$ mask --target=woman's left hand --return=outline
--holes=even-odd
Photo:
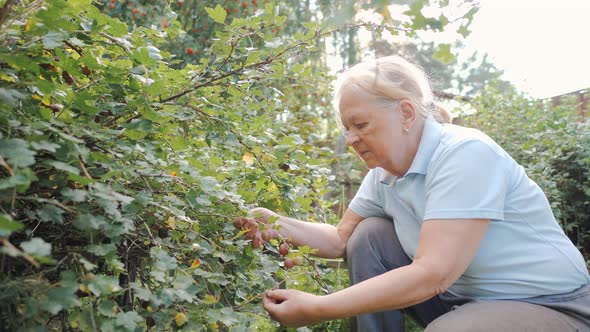
[[[295,290],[276,289],[267,291],[263,297],[263,306],[273,319],[279,322],[284,326],[289,327],[297,327],[309,325],[320,322],[327,319],[322,319],[320,310],[318,310],[319,296]]]

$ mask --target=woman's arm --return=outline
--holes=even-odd
[[[316,254],[321,257],[328,258],[335,258],[344,257],[347,242],[358,223],[364,218],[347,209],[337,226],[327,224],[307,222],[283,216],[278,216],[279,218],[273,226],[273,228],[277,229],[280,235],[290,243],[297,246],[307,245],[312,248],[318,250]],[[257,218],[258,222],[265,222],[268,217],[274,214],[272,211],[262,208],[258,208],[251,211],[254,216],[261,214],[262,218]],[[258,237],[262,240],[262,236],[258,230],[258,225],[251,225],[256,228],[257,232],[248,232],[247,237],[253,239]]]
[[[265,309],[276,319],[288,326],[299,326],[316,322],[358,315],[366,313],[403,308],[425,301],[443,292],[463,274],[475,255],[487,229],[489,219],[432,219],[424,222],[421,231],[417,251],[412,264],[393,270],[332,294],[324,296],[315,296],[303,295],[291,290],[271,290],[265,299]]]

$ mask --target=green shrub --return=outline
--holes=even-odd
[[[255,18],[227,20],[223,7],[209,8],[209,14],[217,25],[216,38],[198,62],[179,68],[175,55],[161,50],[160,46],[181,32],[175,23],[164,29],[135,28],[129,33],[127,25],[104,14],[88,0],[18,3],[0,31],[0,222],[2,262],[0,269],[0,323],[7,330],[61,329],[98,330],[130,330],[153,327],[157,330],[246,330],[262,324],[275,326],[261,310],[260,295],[278,284],[282,270],[278,259],[251,248],[230,222],[256,204],[313,221],[334,222],[334,216],[323,198],[331,171],[318,160],[329,159],[330,150],[317,147],[319,138],[298,135],[310,131],[308,120],[317,109],[309,107],[293,112],[284,112],[297,106],[280,91],[293,88],[295,80],[300,94],[319,89],[311,83],[312,69],[296,64],[294,58],[314,52],[319,30],[311,22],[294,37],[276,35],[271,29],[286,22],[269,3]],[[251,40],[269,47],[251,48]],[[315,68],[315,79],[323,76],[322,68]],[[321,292],[319,284],[307,291]]]

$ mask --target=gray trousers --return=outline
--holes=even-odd
[[[504,332],[515,331],[590,331],[590,284],[568,294],[551,295],[519,300],[499,300],[487,301],[455,296],[447,292],[416,305],[404,309],[360,315],[351,319],[351,330],[361,332],[386,331],[405,331],[404,314],[411,316],[417,323],[426,328],[425,332],[498,331]],[[347,244],[347,263],[349,271],[350,285],[355,284],[393,269],[410,264],[411,260],[404,252],[399,241],[392,221],[380,218],[367,218],[360,223],[354,231]]]

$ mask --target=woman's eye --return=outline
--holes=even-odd
[[[358,129],[362,129],[367,126],[368,123],[366,122],[362,122],[364,123],[360,123],[355,125]]]

